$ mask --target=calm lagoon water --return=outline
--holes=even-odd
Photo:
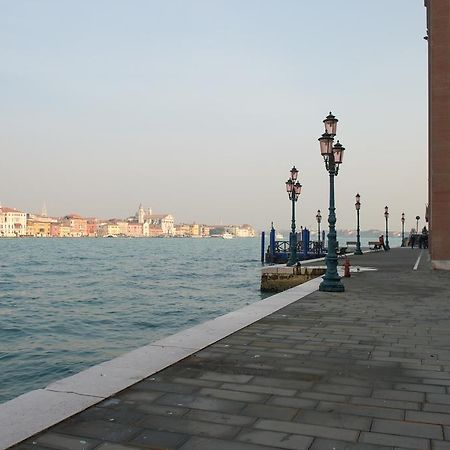
[[[78,372],[87,367],[109,359],[173,333],[239,308],[261,299],[260,284],[259,239],[116,239],[0,239],[0,403],[30,390],[43,387],[52,381]]]

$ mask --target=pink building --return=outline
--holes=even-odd
[[[129,222],[128,225],[127,235],[131,237],[142,237],[143,235],[143,225],[137,222]]]

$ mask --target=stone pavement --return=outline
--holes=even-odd
[[[412,270],[421,250],[394,249],[389,252],[380,252],[351,257],[352,264],[378,268],[377,272],[361,272],[344,280],[346,293],[316,292],[241,330],[85,411],[14,447],[18,449],[96,449],[109,450],[154,449],[207,450],[259,450],[292,449],[298,450],[387,449],[450,450],[450,276],[448,272],[434,272],[429,269],[428,254],[424,253],[418,270]]]

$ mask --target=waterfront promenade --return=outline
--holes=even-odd
[[[393,449],[450,450],[450,278],[448,273],[431,271],[426,250],[414,271],[421,250],[405,248],[350,257],[353,267],[372,267],[378,271],[362,271],[343,281],[347,291],[335,294],[316,291],[203,349],[15,447],[19,449],[97,449],[108,450],[153,449],[207,450],[334,449]],[[46,405],[42,404],[42,413],[46,414]]]

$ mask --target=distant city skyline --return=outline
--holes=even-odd
[[[407,230],[415,226],[416,214],[423,221],[427,199],[427,62],[425,10],[422,0],[363,2],[355,0],[336,2],[229,0],[120,1],[116,0],[72,3],[44,0],[37,2],[0,0],[0,49],[3,63],[0,72],[0,146],[2,150],[1,204],[39,213],[45,201],[49,215],[59,216],[71,212],[100,217],[126,217],[131,206],[141,202],[157,211],[169,212],[182,222],[229,223],[250,223],[258,229],[268,229],[272,220],[278,229],[289,229],[290,205],[284,186],[292,165],[296,165],[303,188],[297,207],[298,225],[314,229],[317,209],[321,210],[325,229],[328,203],[328,182],[317,140],[322,132],[322,120],[331,110],[339,120],[337,136],[347,149],[336,184],[337,228],[355,229],[355,194],[361,193],[361,229],[384,229],[384,205],[390,206],[390,228],[399,231],[401,214],[405,212]]]

